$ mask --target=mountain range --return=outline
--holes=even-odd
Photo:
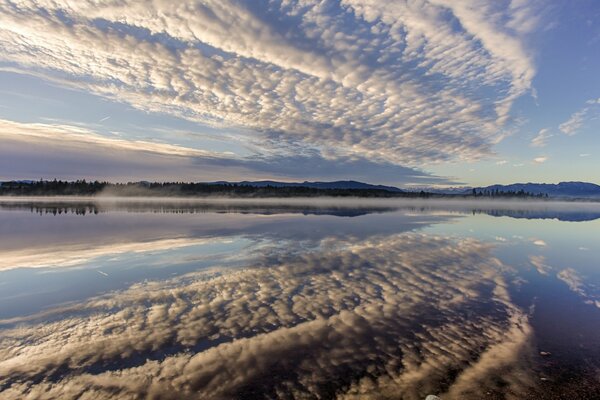
[[[231,182],[225,181],[209,182],[212,184],[221,184],[225,185],[230,184],[258,187],[306,187],[318,189],[352,189],[375,190],[385,190],[391,192],[400,193],[406,191],[396,187],[381,185],[374,185],[366,183],[350,180],[326,182],[311,182],[307,181],[301,182],[284,182],[265,180],[267,181],[251,181]]]
[[[444,189],[436,188],[421,188],[416,191],[422,190],[429,193],[448,194],[471,194],[474,188],[477,192],[493,191],[506,192],[517,192],[522,191],[536,195],[540,194],[555,198],[600,198],[600,185],[586,182],[569,181],[571,182],[561,182],[557,184],[535,183],[518,183],[506,185],[497,184],[484,187],[456,187]],[[321,182],[311,182],[307,181],[301,182],[257,181],[252,181],[230,182],[225,181],[211,182],[213,184],[231,184],[244,185],[258,187],[306,187],[322,189],[372,189],[385,190],[397,193],[415,191],[392,186],[376,185],[350,180],[341,180],[343,181]]]
[[[0,186],[6,194],[27,194],[27,189],[36,188],[42,191],[38,195],[48,194],[49,186],[58,185],[81,188],[85,186],[89,189],[87,194],[93,194],[107,186],[124,187],[133,188],[137,185],[146,188],[159,188],[164,191],[167,187],[171,189],[176,186],[181,189],[180,185],[194,186],[194,189],[204,193],[207,189],[213,190],[221,185],[230,187],[225,190],[249,194],[246,189],[256,188],[264,193],[278,189],[289,188],[296,192],[283,191],[288,195],[308,195],[306,188],[314,191],[325,190],[346,191],[351,190],[376,191],[384,197],[387,191],[392,196],[401,196],[407,197],[437,195],[462,196],[471,196],[474,192],[479,196],[529,196],[572,199],[600,199],[600,185],[586,182],[561,182],[557,184],[533,183],[519,183],[504,185],[499,184],[482,187],[460,187],[442,188],[428,187],[404,189],[393,186],[377,185],[351,180],[345,180],[326,182],[319,181],[313,182],[285,182],[268,180],[260,181],[241,181],[237,182],[223,181],[185,184],[179,183],[156,183],[144,181],[130,183],[126,185],[97,182],[76,181],[71,183],[59,181],[38,181],[22,180],[18,181],[0,182]]]

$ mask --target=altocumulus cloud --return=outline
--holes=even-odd
[[[372,162],[397,165],[412,165],[454,159],[473,160],[491,153],[491,145],[502,139],[514,99],[530,91],[535,67],[524,44],[539,18],[538,2],[506,1],[501,2],[428,0],[405,2],[378,2],[361,0],[327,1],[261,1],[244,3],[224,0],[166,2],[38,0],[0,3],[0,61],[14,70],[43,77],[152,112],[161,112],[219,127],[240,127],[254,131],[256,141],[266,150],[286,155],[298,145],[329,160],[361,157]]]
[[[532,332],[526,316],[510,301],[503,276],[507,268],[489,254],[492,247],[470,239],[461,240],[410,233],[372,237],[363,242],[326,238],[312,251],[301,255],[277,251],[241,269],[210,273],[195,273],[165,281],[146,282],[75,305],[45,312],[43,318],[34,316],[17,327],[3,330],[0,342],[0,385],[6,398],[130,398],[138,396],[152,398],[248,398],[259,393],[268,398],[311,397],[423,399],[427,393],[446,393],[443,398],[481,397],[488,392],[517,394],[533,384],[526,370]],[[501,385],[490,377],[502,373]],[[456,378],[449,383],[447,377],[451,370]]]

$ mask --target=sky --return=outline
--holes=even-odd
[[[167,1],[93,0],[0,0],[0,179],[97,179],[115,181],[156,180],[160,181],[275,180],[289,181],[349,179],[401,186],[479,186],[497,183],[579,181],[600,182],[600,1],[596,0],[340,0]]]

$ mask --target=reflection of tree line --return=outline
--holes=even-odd
[[[506,217],[530,219],[557,219],[563,221],[588,221],[600,218],[600,213],[596,212],[568,211],[542,210],[518,210],[514,209],[510,210],[504,209],[473,209],[471,214],[485,214],[496,217]]]
[[[84,216],[88,214],[97,214],[101,211],[97,207],[93,206],[88,207],[30,207],[30,211],[33,213],[36,213],[40,215],[47,214],[59,215],[64,214],[69,214],[82,215]]]
[[[359,206],[353,207],[313,206],[297,204],[275,204],[269,205],[216,203],[212,204],[189,204],[145,202],[125,202],[102,205],[94,202],[68,203],[56,203],[13,202],[9,203],[0,203],[0,209],[11,210],[26,210],[39,215],[93,215],[115,211],[120,211],[140,213],[174,214],[230,213],[272,215],[288,213],[311,215],[328,215],[344,217],[351,217],[398,211],[425,214],[441,210],[445,212],[454,212],[458,214],[487,215],[498,217],[506,217],[532,219],[556,219],[566,221],[588,221],[600,218],[600,213],[596,212],[544,210],[471,208],[459,209],[439,207],[413,206],[389,206],[371,207]]]
[[[91,214],[95,215],[105,211],[99,208],[96,204],[92,203],[86,204],[82,203],[72,204],[47,204],[45,203],[35,204],[27,202],[25,203],[16,202],[14,203],[6,203],[0,204],[0,210],[28,210],[32,213],[43,215],[51,214],[54,215],[65,215],[69,214],[85,216]]]
[[[270,206],[211,204],[181,206],[176,204],[136,203],[120,204],[104,207],[94,203],[73,205],[69,204],[43,204],[19,203],[0,203],[0,209],[13,210],[26,210],[39,215],[65,215],[70,214],[83,216],[93,214],[107,213],[113,211],[121,211],[141,213],[176,214],[230,213],[272,215],[287,213],[292,213],[308,215],[327,215],[351,217],[377,213],[396,211],[398,207],[367,207],[348,208],[296,205],[276,205]]]

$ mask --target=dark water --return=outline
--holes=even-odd
[[[425,399],[429,394],[445,399],[600,399],[600,206],[592,204],[543,205],[372,201],[366,203],[333,200],[320,202],[103,202],[0,202],[0,399],[61,399],[144,398],[167,399]]]

